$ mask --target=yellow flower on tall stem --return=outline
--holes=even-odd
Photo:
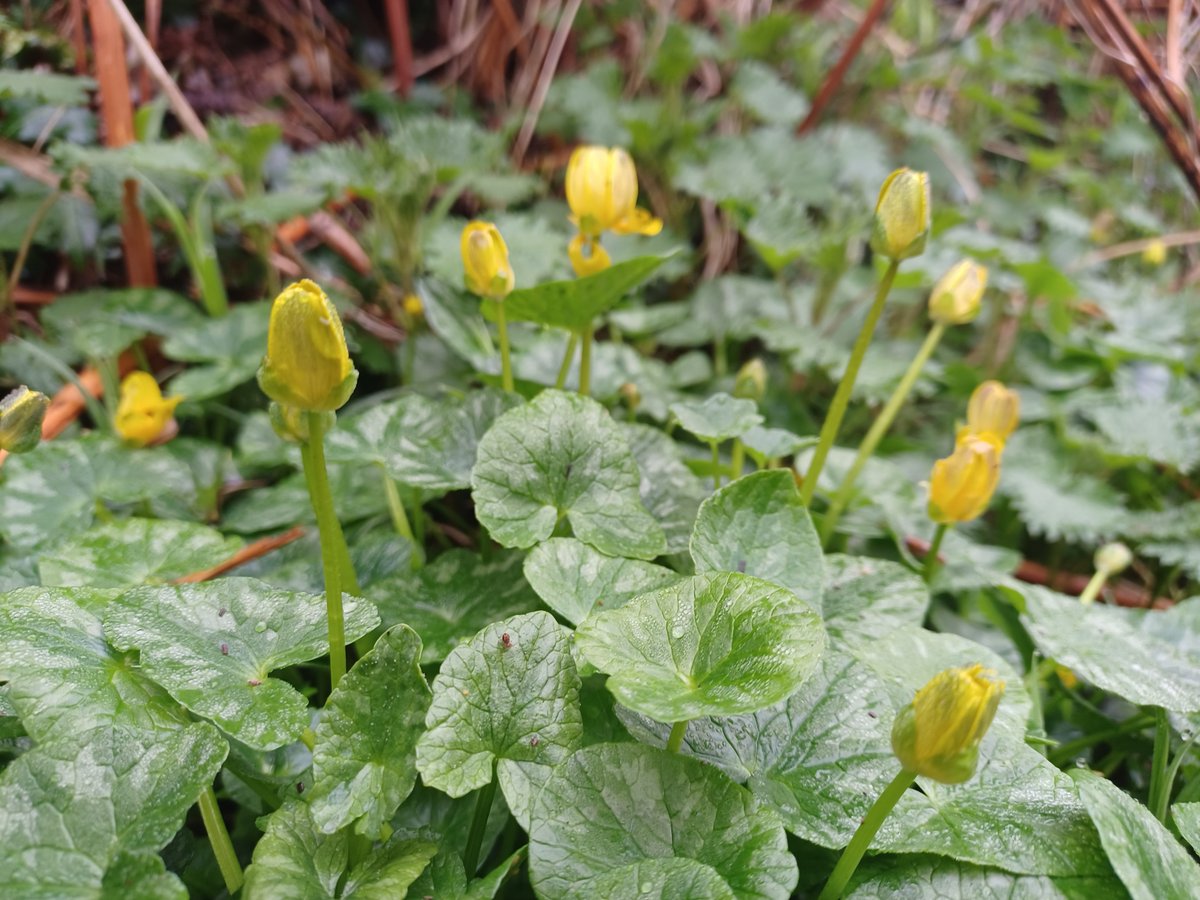
[[[515,285],[515,276],[509,260],[508,248],[500,232],[494,224],[476,220],[468,223],[463,230],[460,241],[466,287],[475,295],[496,301],[497,322],[501,356],[502,386],[507,392],[515,390],[511,368],[510,349],[504,301]]]
[[[959,429],[956,440],[960,444],[974,437],[989,441],[1001,450],[1019,423],[1020,409],[1020,396],[998,381],[990,380],[982,383],[974,390],[968,403],[967,424]]]

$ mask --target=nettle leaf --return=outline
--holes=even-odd
[[[596,608],[607,610],[619,608],[633,598],[676,582],[684,577],[670,569],[647,562],[607,556],[575,539],[567,538],[553,538],[537,545],[524,561],[524,576],[544,603],[574,625],[578,625]]]
[[[385,626],[403,622],[415,630],[423,641],[422,664],[440,663],[457,646],[497,619],[530,612],[538,607],[537,597],[522,573],[523,554],[503,550],[486,559],[465,549],[455,549],[439,556],[430,564],[417,572],[403,574],[377,582],[366,589],[367,596],[377,604]]]
[[[616,263],[601,272],[583,277],[545,283],[511,292],[503,301],[506,317],[512,321],[528,321],[581,333],[593,324],[596,318],[618,304],[628,292],[648,279],[669,256],[642,256],[628,261]],[[490,318],[495,318],[497,301],[484,300],[484,309]]]
[[[1200,711],[1200,655],[1160,634],[1182,633],[1200,636],[1200,630],[1190,620],[1192,616],[1183,606],[1167,611],[1136,611],[1099,604],[1084,608],[1076,598],[1023,582],[1009,581],[1006,589],[1024,599],[1023,622],[1041,652],[1075,672],[1080,677],[1135,704],[1159,706],[1181,713]]]
[[[662,529],[640,502],[638,467],[619,428],[600,404],[576,394],[547,389],[531,403],[502,415],[479,443],[478,460],[471,476],[477,517],[494,539],[505,546],[524,548],[551,537],[561,518],[568,519],[577,538],[610,555],[652,559],[667,549]]]
[[[159,584],[212,567],[228,559],[243,545],[240,539],[226,537],[216,530],[196,523],[153,519],[131,518],[102,524],[68,541],[41,557],[38,570],[42,583],[51,586],[82,586],[122,588],[145,584]]]
[[[1085,769],[1073,769],[1070,774],[1095,825],[1110,863],[1134,900],[1158,900],[1169,897],[1200,897],[1200,868],[1187,851],[1152,814],[1147,808],[1102,776]]]
[[[131,590],[110,603],[104,618],[105,634],[118,649],[140,651],[141,668],[190,711],[211,719],[232,736],[255,749],[268,750],[296,740],[308,723],[308,703],[288,682],[267,677],[271,671],[326,655],[329,651],[324,597],[275,589],[264,583],[250,578],[223,578],[213,582]],[[374,606],[364,599],[343,595],[346,641],[350,642],[368,633],[380,622]]]
[[[132,725],[150,732],[180,727],[187,722],[186,715],[160,687],[146,678],[129,655],[115,652],[106,644],[100,619],[90,609],[100,609],[112,593],[83,589],[30,588],[16,590],[0,597],[0,681],[7,681],[7,695],[29,734],[40,742],[71,738],[100,726]]]
[[[870,856],[860,865],[845,896],[849,900],[882,900],[886,898],[967,897],[973,900],[1107,900],[1124,900],[1128,895],[1115,875],[1102,876],[1054,877],[1035,875],[1017,875],[995,868],[980,867],[933,855]]]
[[[570,633],[546,612],[536,612],[491,624],[446,657],[433,684],[433,700],[426,719],[426,731],[417,742],[417,766],[425,784],[458,798],[491,782],[496,761],[513,760],[557,764],[581,743],[582,725],[579,701],[580,682],[570,648]]]
[[[128,873],[130,861],[121,854],[158,851],[171,840],[202,790],[211,784],[227,755],[228,745],[215,728],[206,723],[193,723],[177,730],[150,732],[131,727],[103,728],[44,743],[13,761],[0,777],[0,870],[4,871],[5,896],[54,897],[100,896],[110,866]]]
[[[642,424],[624,423],[621,428],[637,464],[640,475],[640,496],[644,505],[658,521],[664,530],[668,553],[679,553],[687,550],[699,506],[710,493],[704,484],[685,464],[679,449],[671,438],[656,428]]]
[[[718,490],[700,508],[689,547],[698,573],[717,571],[745,573],[787,588],[820,610],[825,575],[820,541],[790,470],[768,470],[745,476]]]
[[[710,715],[733,715],[765,708],[794,692],[815,669],[827,642],[819,614],[789,591],[750,576],[725,572],[694,576],[634,600],[616,610],[594,613],[576,630],[576,648],[592,664],[609,675],[608,687],[622,704],[662,722],[677,722]]]
[[[300,800],[290,800],[268,818],[266,832],[255,846],[252,863],[246,870],[242,896],[249,900],[305,900],[357,898],[361,900],[392,900],[403,896],[437,852],[437,844],[430,840],[412,838],[406,832],[398,831],[384,843],[371,849],[367,857],[350,867],[351,833],[343,830],[331,835],[320,832],[313,822],[308,804]]]
[[[88,92],[96,87],[94,79],[33,70],[5,70],[0,73],[0,96],[34,99],[53,106],[76,106],[86,104],[88,100]]]
[[[852,639],[871,640],[886,637],[898,628],[906,626],[920,626],[924,621],[930,598],[928,588],[918,574],[900,564],[884,560],[833,554],[825,557],[826,587],[822,601],[826,627],[832,639],[848,640]]]
[[[530,839],[530,879],[539,898],[634,897],[645,882],[651,896],[722,896],[742,898],[788,898],[798,881],[798,870],[778,818],[720,772],[695,761],[638,744],[599,744],[579,750],[553,772],[535,801]],[[691,888],[704,888],[699,894],[690,893]],[[673,863],[675,859],[700,864]]]
[[[1105,441],[1104,451],[1134,461],[1146,459],[1183,471],[1191,470],[1200,459],[1200,428],[1183,405],[1175,402],[1145,398],[1127,399],[1110,395],[1079,406],[1077,411],[1091,421]]]
[[[691,401],[675,403],[670,406],[670,411],[682,428],[706,443],[717,443],[739,437],[763,422],[762,416],[758,413],[756,404],[752,400],[735,398],[725,393],[717,393],[702,401]]]
[[[1200,851],[1200,802],[1190,802],[1188,803],[1176,803],[1171,806],[1171,816],[1181,835],[1191,846],[1193,850]]]
[[[461,402],[446,398],[433,399],[413,394],[374,406],[362,413],[339,420],[337,429],[330,433],[327,443],[327,457],[331,462],[382,465],[391,477],[402,484],[430,491],[448,491],[470,487],[471,470],[475,463],[478,440],[498,416],[512,408],[517,402],[513,396],[499,391],[486,390],[472,393]]]
[[[431,695],[420,667],[421,640],[409,627],[400,625],[382,634],[371,651],[359,660],[330,695],[317,729],[313,758],[313,785],[307,796],[316,829],[330,835],[354,821],[357,833],[378,839],[386,822],[412,790],[416,778],[415,747],[422,730]]]

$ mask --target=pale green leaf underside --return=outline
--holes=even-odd
[[[670,410],[682,428],[703,441],[720,443],[740,436],[763,422],[763,417],[758,413],[756,404],[751,400],[734,397],[725,393],[717,393],[702,401],[685,401],[672,404]]]

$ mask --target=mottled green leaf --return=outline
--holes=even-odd
[[[1200,802],[1175,803],[1171,808],[1171,816],[1181,835],[1195,851],[1200,852]]]
[[[1116,876],[1052,877],[1037,875],[1017,875],[997,869],[971,865],[943,857],[920,855],[869,857],[859,868],[846,895],[847,900],[926,900],[930,898],[967,898],[971,900],[1122,900],[1127,896]]]
[[[738,437],[762,423],[763,419],[757,410],[757,405],[751,400],[736,398],[724,393],[717,393],[702,401],[688,401],[671,404],[670,411],[682,428],[705,442],[721,442]]]
[[[195,364],[171,381],[172,390],[193,400],[200,400],[221,395],[253,379],[265,352],[270,303],[235,304],[226,315],[216,318],[204,318],[189,327],[172,330],[163,344],[163,352],[168,358]]]
[[[15,455],[5,461],[0,492],[0,535],[15,548],[30,549],[50,539],[60,540],[87,529],[92,522],[96,491],[94,475],[85,452],[76,441],[63,441],[42,444],[32,453]]]
[[[1102,776],[1085,769],[1073,769],[1070,774],[1095,825],[1110,863],[1134,900],[1157,900],[1200,896],[1200,868],[1187,851],[1151,813],[1148,809]]]
[[[115,357],[130,345],[150,333],[165,335],[197,325],[205,320],[196,304],[176,293],[160,288],[131,288],[119,290],[95,290],[61,296],[43,310],[42,321],[54,333],[74,347],[78,353],[90,358]]]
[[[712,573],[691,577],[627,603],[617,610],[594,613],[576,631],[576,646],[585,659],[609,675],[608,687],[622,704],[662,722],[676,722],[708,715],[733,715],[765,708],[794,692],[815,669],[826,644],[825,630],[813,608],[788,591],[751,576],[730,573]]]
[[[356,832],[378,839],[386,822],[412,790],[416,777],[415,744],[423,728],[431,694],[420,668],[421,641],[414,631],[402,624],[383,633],[372,650],[357,662],[330,695],[318,726],[313,754],[313,784],[308,796],[313,822],[319,831],[330,834],[354,822]]]
[[[577,394],[548,390],[539,395],[533,402],[502,415],[479,443],[478,460],[471,476],[477,517],[494,539],[505,546],[526,548],[551,536],[561,519],[569,521],[577,538],[611,555],[650,559],[665,551],[663,531],[640,501],[638,468],[621,432],[601,405]]]
[[[886,637],[896,629],[905,626],[918,626],[924,621],[929,601],[929,592],[922,577],[900,564],[884,560],[833,554],[825,557],[826,587],[823,599],[825,622],[831,638],[846,640],[871,640]]]
[[[425,784],[457,798],[490,782],[495,760],[524,760],[557,764],[578,746],[583,732],[579,704],[579,679],[569,645],[570,634],[547,613],[535,612],[489,625],[447,657],[433,683],[433,701],[426,720],[427,730],[417,742],[417,765]]]
[[[119,649],[140,651],[141,668],[190,711],[211,719],[235,738],[257,749],[270,749],[296,740],[308,723],[309,708],[306,699],[286,681],[268,677],[271,671],[323,656],[329,651],[324,597],[275,589],[264,583],[250,578],[225,578],[206,583],[132,589],[112,602],[105,612],[104,627],[108,639]],[[379,622],[375,607],[365,599],[343,595],[346,641],[352,641],[372,630]]]
[[[698,573],[717,571],[745,573],[787,588],[814,607],[820,610],[825,576],[820,541],[790,470],[768,470],[745,476],[720,489],[701,505],[689,547]]]
[[[696,475],[686,466],[678,447],[672,439],[656,428],[641,424],[627,423],[621,426],[640,473],[640,493],[643,504],[659,522],[665,533],[668,553],[686,552],[700,504],[710,492]]]
[[[99,896],[100,900],[187,900],[189,895],[186,887],[175,873],[167,871],[162,857],[157,852],[142,851],[134,853],[121,852],[105,872]]]
[[[778,818],[723,774],[692,760],[638,744],[599,744],[579,750],[552,774],[536,799],[530,833],[530,879],[540,898],[635,897],[643,882],[650,885],[651,896],[684,897],[789,898],[799,874]],[[667,862],[674,859],[694,861],[716,873],[717,881],[692,866]],[[704,889],[700,894],[687,893],[690,888]],[[724,891],[708,893],[719,884]]]
[[[546,605],[573,624],[578,625],[596,608],[607,610],[616,609],[635,597],[678,581],[682,576],[667,568],[642,561],[607,556],[576,540],[568,538],[553,538],[537,545],[525,560],[524,571],[526,579]]]
[[[196,523],[153,519],[132,518],[102,524],[66,542],[40,558],[39,572],[42,583],[49,586],[85,586],[111,588],[123,588],[146,584],[159,584],[212,567],[227,560],[243,545],[241,539],[225,537],[214,529]]]

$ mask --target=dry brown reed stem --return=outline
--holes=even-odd
[[[395,85],[396,91],[403,97],[408,97],[414,83],[413,66],[413,53],[410,30],[407,0],[386,0],[385,4],[388,28],[393,57]]]
[[[173,579],[172,584],[198,583],[210,580],[250,561],[257,559],[298,539],[304,535],[305,529],[299,525],[281,534],[258,539],[247,545],[216,566]]]
[[[825,110],[839,89],[849,67],[859,53],[866,38],[886,9],[889,0],[873,0],[872,4],[863,18],[835,66],[829,73],[818,92],[807,116],[797,128],[797,133],[802,134],[812,129],[819,121]]]

